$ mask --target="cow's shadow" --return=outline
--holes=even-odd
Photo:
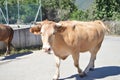
[[[18,54],[14,54],[0,58],[0,65],[6,64],[13,61],[18,60],[25,59],[27,57],[23,57],[30,54],[34,52],[29,51],[29,52],[20,53]]]
[[[96,68],[95,69],[94,71],[90,71],[87,75],[87,76],[83,78],[79,78],[81,77],[77,74],[72,75],[68,77],[60,79],[58,80],[63,80],[75,78],[75,80],[90,80],[101,79],[106,77],[113,76],[120,75],[120,66],[108,66],[104,67]]]
[[[6,56],[2,59],[0,60],[6,60],[15,59],[22,56],[28,55],[32,53],[34,53],[30,51],[28,52],[21,53],[17,54],[13,54],[8,56]]]

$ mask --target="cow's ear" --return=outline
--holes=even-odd
[[[39,26],[31,27],[29,30],[30,32],[36,35],[40,35],[41,34],[40,30],[41,32],[41,26],[37,25]]]
[[[67,28],[65,27],[61,24],[60,23],[56,23],[54,28],[55,30],[55,32],[62,32]]]
[[[41,25],[41,22],[36,22],[33,24],[37,25]]]

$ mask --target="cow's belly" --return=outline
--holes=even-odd
[[[98,46],[101,41],[102,43],[102,39],[98,39],[100,40],[95,40],[88,42],[89,41],[85,42],[84,42],[81,44],[80,42],[79,48],[80,52],[85,52],[97,47],[97,44]]]
[[[0,35],[0,41],[4,41],[8,39],[5,37],[1,37]]]
[[[3,32],[3,34],[1,31],[0,36],[0,41],[4,41],[5,40],[9,37],[9,33],[5,32],[7,33]]]
[[[65,46],[67,45],[62,46],[64,45],[58,45],[60,46],[57,45],[52,47],[55,55],[61,58],[62,59],[66,59],[70,54],[74,54],[76,52],[80,53],[78,52],[84,52],[89,51],[93,44],[89,45],[85,44],[80,44],[82,45],[78,44],[78,45],[70,47],[71,46]]]

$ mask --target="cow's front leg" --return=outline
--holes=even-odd
[[[53,77],[53,80],[57,80],[59,78],[60,74],[60,70],[59,69],[61,60],[60,59],[60,58],[55,55],[56,67],[56,71]]]
[[[74,60],[74,64],[77,69],[80,76],[82,75],[83,76],[82,70],[80,69],[79,64],[79,52],[78,54],[76,53],[77,54],[72,54],[73,60]]]

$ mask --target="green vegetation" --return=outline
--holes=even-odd
[[[110,20],[120,20],[120,7],[119,9],[120,5],[120,0],[96,0],[95,3],[95,5],[96,9],[94,11],[96,20],[97,19]]]
[[[19,0],[19,9],[20,21],[18,21],[18,3],[17,5],[18,1],[17,3],[18,0],[7,0],[8,12],[9,16],[8,14],[9,18],[9,22],[10,24],[21,23],[30,23],[32,20],[33,22],[36,15],[39,5],[38,0]],[[6,2],[6,0],[0,0],[0,7],[3,11],[3,12],[5,15],[6,18],[6,8],[5,10],[6,6],[5,8]],[[4,19],[2,17],[2,20],[0,20],[2,22],[5,23]],[[38,17],[38,20],[40,20],[40,17]],[[1,16],[0,19],[1,19],[2,16],[0,15]]]
[[[82,20],[86,20],[84,21],[89,20],[93,20],[98,19],[106,21],[112,20],[113,21],[120,21],[120,7],[119,9],[120,5],[120,0],[94,0],[94,2],[91,7],[90,7],[86,10],[78,10],[72,14],[70,18],[73,19]],[[85,2],[83,0],[80,1]]]
[[[75,12],[74,11],[78,10],[74,3],[75,3],[75,0],[42,0],[42,5],[43,19],[47,19],[55,21],[64,20],[66,20],[70,18],[71,13]]]
[[[15,48],[17,49],[11,48],[11,54],[10,55],[16,54],[20,54],[24,53],[31,52],[34,50],[40,50],[41,48],[41,46],[30,46],[32,47],[20,48]],[[0,50],[0,56],[3,56],[6,50],[4,49],[5,50]]]
[[[85,20],[83,21],[90,20],[100,19],[103,20],[115,20],[119,21],[120,19],[120,0],[94,0],[94,2],[91,7],[87,8],[87,10],[82,10],[78,9],[75,3],[80,4],[85,3],[85,1],[83,0],[45,0],[41,0],[42,6],[41,4],[42,12],[42,18],[43,20],[47,19],[55,21],[66,20],[70,19],[75,20]],[[7,5],[8,3],[9,22],[13,24],[14,23],[20,22],[21,23],[31,23],[29,22],[34,21],[38,8],[40,4],[39,0],[19,0],[19,7],[20,17],[20,21],[18,21],[18,4],[17,6],[18,0],[7,0],[8,1]],[[1,0],[0,1],[0,7],[3,11],[5,15],[6,13],[5,6],[6,0]],[[3,18],[0,13],[0,22],[5,23],[4,19]],[[41,20],[40,15],[39,13],[37,20]],[[89,4],[89,1],[86,2]],[[89,6],[85,6],[83,7],[87,7]],[[76,1],[77,1],[79,2],[77,3]],[[6,18],[6,15],[5,16]]]

